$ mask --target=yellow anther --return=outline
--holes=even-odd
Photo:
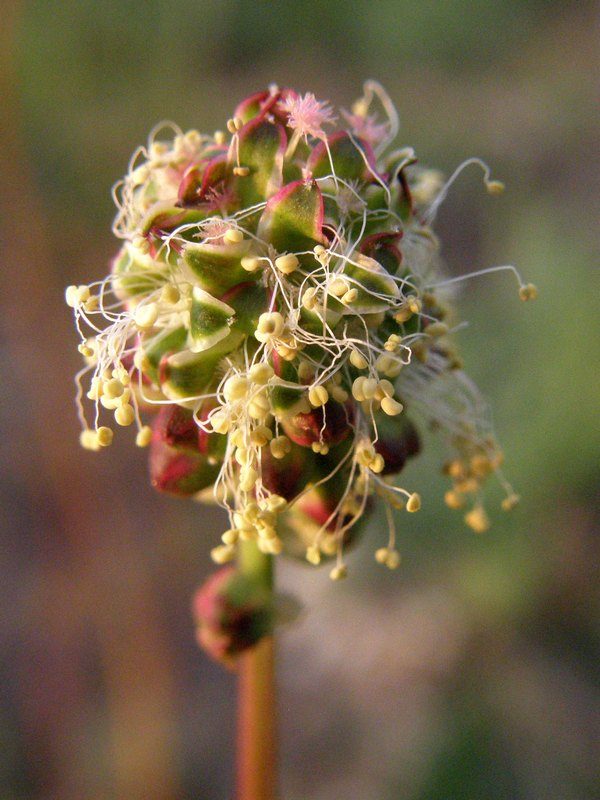
[[[330,572],[330,576],[331,580],[336,581],[341,580],[347,577],[347,568],[345,564],[339,564],[332,568]]]
[[[519,494],[512,493],[503,499],[501,503],[501,508],[505,511],[509,511],[515,508],[519,504],[520,500]]]
[[[93,312],[98,308],[99,304],[99,297],[95,295],[92,295],[85,301],[84,306],[86,312]]]
[[[384,349],[388,352],[397,352],[402,341],[402,337],[396,334],[391,334],[388,338],[384,344]]]
[[[90,297],[90,291],[88,286],[84,285],[77,286],[71,285],[65,290],[65,300],[67,305],[72,308],[76,308],[85,303]]]
[[[237,428],[230,436],[230,441],[233,446],[239,448],[247,447],[248,441],[246,430],[241,428]]]
[[[348,398],[348,392],[340,386],[334,385],[328,387],[331,397],[335,400],[340,403],[345,403]]]
[[[329,401],[329,394],[326,388],[322,384],[309,389],[308,394],[308,400],[313,407],[318,407],[323,406]]]
[[[179,302],[181,295],[179,288],[173,284],[166,284],[163,288],[161,292],[161,300],[166,303],[171,304],[175,304]]]
[[[282,273],[287,275],[292,273],[297,270],[300,263],[298,257],[294,254],[284,254],[275,259],[275,267]]]
[[[378,385],[378,381],[374,378],[364,378],[361,385],[361,389],[364,399],[368,400],[374,398],[377,390]]]
[[[350,287],[348,283],[345,279],[340,277],[336,277],[329,285],[328,289],[329,293],[336,297],[341,297],[349,291]]]
[[[382,472],[385,467],[385,462],[383,456],[378,452],[371,461],[369,467],[371,471],[378,474]]]
[[[247,396],[250,384],[247,378],[241,375],[234,375],[226,380],[223,386],[223,393],[227,401],[231,402],[245,398]]]
[[[157,303],[147,303],[149,304],[140,305],[135,309],[133,317],[137,327],[143,330],[151,328],[157,321],[159,310]]]
[[[317,288],[311,287],[306,289],[302,296],[302,306],[308,310],[313,310],[317,303],[316,294],[317,296]]]
[[[392,397],[385,396],[381,401],[381,407],[385,414],[389,416],[395,416],[400,414],[403,410],[403,405]]]
[[[255,487],[258,476],[256,471],[253,467],[247,466],[243,468],[243,469],[240,475],[240,481],[239,485],[241,490],[244,492],[250,492]]]
[[[390,551],[388,547],[384,547],[376,550],[374,556],[377,563],[381,564],[385,564],[389,555]]]
[[[349,359],[350,363],[357,369],[365,369],[368,365],[366,358],[357,350],[352,350],[350,354]]]
[[[141,350],[136,350],[135,354],[133,359],[134,367],[141,372],[145,372],[149,369],[151,365],[149,360],[145,353]]]
[[[448,490],[444,496],[444,500],[447,506],[452,509],[459,509],[463,507],[465,503],[465,499],[461,494],[454,490]]]
[[[313,382],[315,375],[315,370],[313,366],[307,361],[301,361],[298,366],[297,371],[300,382],[304,383]]]
[[[247,464],[252,460],[253,456],[252,452],[248,449],[242,447],[238,447],[235,451],[234,456],[235,459],[239,465],[243,466]]]
[[[100,447],[108,447],[112,443],[113,439],[113,431],[109,427],[103,426],[98,428],[96,432],[97,441]]]
[[[311,447],[312,450],[315,454],[326,455],[329,453],[329,446],[325,442],[312,442]]]
[[[535,300],[538,295],[538,289],[533,283],[529,283],[524,285],[519,288],[519,296],[522,301],[526,301]]]
[[[230,228],[224,233],[223,237],[224,241],[229,244],[237,244],[241,243],[244,239],[244,235],[242,231],[236,228]]]
[[[375,392],[375,399],[381,400],[385,397],[393,397],[395,389],[393,385],[388,379],[383,379],[378,382],[377,388]]]
[[[377,371],[384,374],[391,368],[396,365],[398,360],[392,356],[386,353],[385,353],[378,356],[375,363],[375,367]]]
[[[235,166],[233,169],[233,173],[235,176],[242,177],[247,177],[250,173],[250,169],[246,166]]]
[[[418,493],[414,492],[410,496],[407,501],[406,506],[406,510],[411,513],[414,513],[420,510],[421,506],[421,498]]]
[[[239,537],[239,530],[236,528],[230,528],[223,533],[221,537],[222,542],[226,545],[234,545],[238,541]]]
[[[214,562],[220,565],[229,562],[235,557],[235,546],[223,544],[216,547],[211,550],[211,557]]]
[[[391,570],[397,569],[400,564],[401,558],[399,552],[396,550],[390,550],[384,563],[387,568]]]
[[[265,362],[260,362],[251,367],[248,374],[249,380],[256,384],[265,385],[273,377],[274,371],[271,365]]]
[[[251,444],[257,447],[262,448],[271,440],[273,435],[270,429],[263,425],[261,425],[253,430],[250,435],[250,440]]]
[[[307,561],[315,566],[320,564],[321,559],[321,555],[320,551],[318,547],[313,545],[307,548],[305,556]]]
[[[147,447],[151,443],[152,437],[152,429],[146,425],[141,428],[138,432],[136,436],[136,445],[139,447]]]
[[[351,391],[352,395],[357,401],[361,402],[365,400],[366,398],[363,391],[363,385],[366,379],[364,376],[360,376],[353,381]]]
[[[430,324],[425,328],[425,333],[430,336],[436,338],[440,337],[448,333],[449,328],[447,324],[442,322],[437,321]]]
[[[104,383],[103,388],[103,394],[109,398],[114,399],[120,397],[123,393],[125,388],[120,380],[114,378]]]
[[[269,444],[269,446],[272,456],[277,459],[282,459],[291,451],[291,442],[287,436],[282,435],[272,439]]]
[[[220,434],[226,434],[230,431],[232,423],[229,414],[224,411],[217,411],[210,416],[210,421],[213,431]]]
[[[251,273],[257,271],[261,266],[261,260],[257,257],[250,256],[246,256],[241,259],[241,265],[244,270]]]
[[[248,413],[251,418],[258,420],[265,420],[269,417],[271,409],[269,397],[266,391],[262,390],[254,394],[248,406]]]
[[[134,410],[132,406],[128,404],[119,407],[115,410],[114,415],[115,420],[117,424],[124,427],[130,425],[134,422],[135,418],[135,414]]]
[[[475,533],[484,533],[489,527],[490,523],[485,510],[482,505],[477,505],[463,517],[465,522]]]
[[[316,256],[318,256],[323,255],[326,251],[325,247],[321,245],[317,245],[312,249]]]
[[[221,145],[225,144],[226,140],[226,136],[225,132],[221,130],[218,130],[214,132],[213,138],[215,142],[217,145]]]
[[[347,305],[355,301],[358,297],[358,291],[356,288],[352,288],[344,294],[341,298],[341,302],[345,305]]]
[[[81,446],[85,449],[92,451],[97,451],[100,449],[100,445],[98,441],[96,431],[86,429],[81,432],[79,441]]]
[[[498,180],[490,180],[485,182],[486,188],[489,194],[495,195],[499,195],[503,193],[505,189],[504,183]]]
[[[273,338],[277,338],[282,334],[285,325],[285,321],[282,315],[278,312],[266,312],[259,316],[257,328],[254,334],[255,338],[261,342],[266,342]]]
[[[95,355],[95,351],[85,343],[81,343],[78,347],[78,351],[86,358],[91,358]]]
[[[413,312],[411,313],[416,314],[420,313],[422,306],[421,301],[415,296],[412,295],[407,298],[408,307]]]
[[[243,121],[238,117],[233,117],[227,121],[226,127],[231,134],[235,133],[240,130],[243,126]]]
[[[413,315],[413,313],[408,304],[405,301],[394,314],[394,319],[397,323],[401,324],[409,320]]]

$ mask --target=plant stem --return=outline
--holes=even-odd
[[[275,693],[274,666],[274,644],[272,636],[263,638],[257,645],[241,655],[238,664],[237,790],[236,800],[276,800]],[[254,541],[240,542],[239,568],[242,573],[259,582],[272,596],[273,586],[273,572],[272,557],[259,551]]]

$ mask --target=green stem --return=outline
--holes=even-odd
[[[237,763],[237,800],[276,800],[275,690],[274,669],[274,645],[272,637],[265,637],[257,645],[241,655],[238,662],[238,696]],[[272,556],[261,553],[253,541],[241,542],[238,563],[239,571],[257,581],[273,595],[273,573]]]

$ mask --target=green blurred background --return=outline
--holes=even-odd
[[[441,444],[428,435],[426,455],[406,470],[404,483],[422,490],[425,509],[400,527],[401,570],[383,575],[371,555],[384,533],[378,518],[350,561],[351,577],[342,587],[298,564],[279,564],[279,585],[304,601],[304,616],[280,635],[281,780],[284,800],[588,800],[600,797],[600,736],[598,532],[599,425],[598,136],[597,103],[599,6],[591,2],[540,0],[390,0],[200,1],[4,0],[0,37],[1,247],[2,529],[0,535],[0,800],[210,800],[232,796],[235,681],[195,648],[189,608],[190,594],[212,568],[207,555],[223,523],[213,510],[153,495],[147,481],[144,455],[123,431],[114,447],[97,455],[79,450],[71,376],[79,366],[74,329],[63,301],[63,286],[102,277],[113,254],[111,184],[124,173],[130,154],[161,118],[209,132],[222,126],[240,98],[275,81],[348,107],[368,76],[383,82],[402,114],[399,144],[414,145],[421,161],[449,172],[468,155],[481,155],[508,186],[502,198],[488,198],[475,171],[464,173],[441,210],[438,227],[450,273],[513,262],[541,291],[536,304],[520,304],[513,280],[501,273],[468,284],[460,303],[471,328],[459,335],[468,370],[492,401],[496,430],[507,454],[507,473],[525,500],[510,516],[494,511],[491,532],[478,538],[442,503]]]

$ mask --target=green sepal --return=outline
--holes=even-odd
[[[236,315],[231,326],[233,330],[252,336],[256,329],[259,317],[268,307],[268,299],[266,287],[254,281],[247,281],[237,285],[224,294],[222,300],[233,307]]]
[[[158,234],[165,233],[169,233],[182,226],[187,225],[193,225],[201,221],[206,218],[207,213],[195,208],[191,209],[185,209],[174,205],[168,202],[158,202],[153,205],[144,218],[140,227],[140,234],[145,235],[151,233]],[[182,233],[183,238],[193,235],[193,231],[188,230]]]
[[[148,338],[142,335],[142,341],[144,353],[147,359],[149,367],[147,371],[148,376],[155,384],[159,384],[159,365],[164,355],[177,352],[185,346],[188,336],[188,330],[183,326],[173,329],[168,329],[163,331],[158,334],[149,335]]]
[[[307,398],[306,387],[300,386],[296,388],[284,385],[274,384],[271,389],[271,407],[276,418],[280,418],[292,416],[299,413],[306,413],[310,408]]]
[[[383,312],[389,310],[390,300],[400,298],[400,292],[396,283],[385,269],[377,262],[373,260],[362,257],[364,260],[362,265],[346,262],[342,274],[352,278],[351,288],[356,289],[358,293],[357,299],[347,305],[339,304],[345,314],[360,313],[358,314]],[[384,299],[378,299],[374,294],[384,295]]]
[[[355,137],[351,137],[346,131],[339,131],[328,137],[329,153],[324,141],[319,142],[312,151],[307,163],[307,167],[311,172],[314,178],[321,178],[332,174],[332,161],[336,176],[340,179],[350,181],[358,180],[363,181],[374,181],[375,165],[376,161],[373,151],[369,144]]]
[[[283,158],[287,144],[287,139],[283,126],[259,118],[250,121],[239,131],[237,148],[240,164],[250,169],[250,174],[246,176],[236,176],[233,183],[234,192],[242,207],[247,208],[268,199],[281,189],[282,183]],[[236,150],[229,157],[235,156]]]
[[[247,254],[251,243],[248,239],[236,244],[229,244],[191,243],[187,245],[183,254],[183,261],[194,275],[192,282],[214,296],[220,296],[233,286],[249,279],[249,273],[243,269],[240,262],[242,257]]]
[[[194,344],[189,348],[193,352],[202,352],[208,350],[229,335],[231,324],[235,315],[235,309],[197,286],[193,288],[190,316],[190,333]]]
[[[285,186],[269,200],[259,222],[258,233],[259,237],[270,242],[278,253],[306,251],[313,249],[316,244],[327,244],[322,232],[323,216],[323,198],[320,190],[315,182],[299,180]]]
[[[151,256],[142,254],[132,254],[132,248],[126,244],[120,251],[113,261],[112,270],[114,277],[112,285],[115,292],[119,299],[141,295],[146,295],[155,290],[165,282],[169,269],[169,264],[154,260]]]

